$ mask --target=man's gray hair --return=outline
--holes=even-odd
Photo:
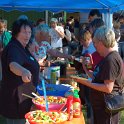
[[[103,43],[105,47],[110,48],[110,47],[113,48],[114,47],[116,42],[115,38],[115,34],[113,30],[111,29],[106,28],[108,27],[103,26],[99,28],[95,31],[93,39],[94,40],[97,42],[102,42]]]

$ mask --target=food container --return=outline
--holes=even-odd
[[[49,96],[60,96],[64,97],[66,92],[67,92],[72,89],[71,88],[71,87],[66,85],[60,84],[47,84],[45,85],[46,87],[46,94]],[[44,94],[43,90],[42,85],[38,85],[37,87],[37,91],[42,97]]]
[[[64,60],[57,60],[53,63],[52,64],[53,68],[55,66],[59,66],[60,68],[60,74],[61,78],[63,75],[65,77],[66,76],[66,72],[67,62]]]
[[[40,110],[35,110],[37,111],[32,111],[27,113],[25,116],[26,121],[31,124],[64,124],[65,120],[66,122],[68,118],[68,114],[67,113],[59,112],[44,112]]]
[[[63,97],[57,96],[59,97],[53,96],[47,96],[48,104],[48,110],[51,111],[61,111],[63,109],[67,102],[67,99]],[[35,105],[37,108],[38,109],[45,111],[46,111],[45,100],[43,96],[40,97],[42,98],[36,98],[32,99],[32,101]]]
[[[56,74],[59,79],[60,75],[60,66],[53,66],[51,67],[45,67],[44,70],[44,77],[47,79],[51,79],[51,71],[54,70],[56,71]]]

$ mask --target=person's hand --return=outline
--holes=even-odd
[[[49,60],[46,60],[45,66],[50,67],[51,63]]]
[[[37,53],[39,50],[39,46],[35,41],[35,52]]]
[[[85,72],[87,70],[86,65],[86,61],[83,61],[82,64],[82,66]]]
[[[79,77],[76,76],[70,76],[70,77],[73,81],[77,82],[77,78]]]
[[[31,82],[31,77],[32,75],[30,71],[26,69],[22,72],[22,78],[23,82],[27,83],[30,82]]]
[[[71,61],[74,61],[75,60],[75,56],[69,55],[68,59]]]
[[[82,66],[85,71],[87,70],[86,65],[87,63],[85,57],[81,56],[80,58],[82,63]]]
[[[75,76],[70,76],[71,79],[75,81],[79,80],[77,79],[84,81],[89,80],[86,78]]]
[[[58,32],[58,30],[55,26],[54,30],[57,32]]]

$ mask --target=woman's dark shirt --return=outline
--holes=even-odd
[[[96,67],[93,74],[95,78],[93,79],[92,83],[96,83],[103,84],[104,82],[104,80],[110,80],[114,81],[114,85],[112,93],[119,92],[119,91],[124,85],[124,77],[123,66],[123,62],[118,52],[114,51],[112,52],[101,61]],[[98,91],[91,89],[91,102],[93,105],[94,106],[98,107],[99,105],[104,104],[104,97],[103,92]]]
[[[37,85],[39,77],[39,65],[38,63],[32,55],[26,50],[24,48],[19,41],[15,40],[11,40],[7,46],[4,50],[2,54],[2,74],[3,74],[1,87],[0,98],[2,100],[0,103],[0,114],[8,118],[24,118],[25,113],[29,111],[32,104],[31,99],[25,98],[27,97],[22,96],[22,92],[23,93],[30,95],[31,95],[31,92],[35,92],[36,91],[35,86]],[[24,83],[22,80],[22,77],[20,76],[15,75],[12,71],[10,71],[9,65],[11,62],[15,62],[27,69],[31,72],[32,76],[32,81],[28,83]]]
[[[67,29],[72,33],[74,33],[74,29],[72,25],[68,23],[66,25],[66,29]]]
[[[66,38],[64,37],[62,40],[63,47],[64,47],[68,46],[68,42]],[[66,31],[64,29],[64,33],[66,36]]]

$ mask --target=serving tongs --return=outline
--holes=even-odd
[[[31,96],[24,93],[22,93],[22,95],[29,98],[33,99],[35,98]]]
[[[33,92],[32,91],[32,95],[39,99],[40,99],[42,98],[35,93]]]

